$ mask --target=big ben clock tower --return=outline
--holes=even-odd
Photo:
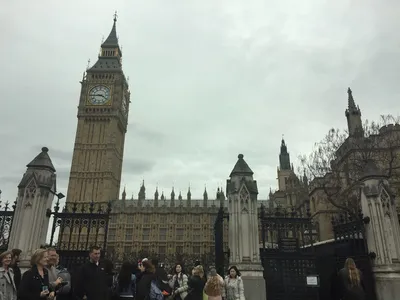
[[[81,83],[81,90],[77,116],[78,120],[67,197],[67,202],[107,202],[111,200],[118,199],[122,169],[125,135],[127,129],[130,94],[128,84],[123,72],[121,63],[122,53],[118,43],[116,31],[116,14],[112,29],[106,40],[102,43],[100,52],[97,62],[88,69]]]

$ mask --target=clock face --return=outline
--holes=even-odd
[[[94,105],[103,105],[109,102],[109,101],[111,97],[110,90],[108,87],[101,85],[100,85],[93,87],[89,92],[89,102]]]

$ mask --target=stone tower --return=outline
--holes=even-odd
[[[17,203],[9,243],[9,249],[17,248],[23,250],[23,254],[21,266],[28,267],[30,257],[33,251],[37,249],[42,245],[45,244],[48,230],[49,219],[46,215],[46,211],[51,208],[52,203],[56,189],[56,171],[48,154],[48,148],[43,147],[41,152],[27,165],[27,169],[18,186],[18,192]]]
[[[358,106],[356,106],[352,93],[351,89],[349,87],[348,89],[348,107],[345,112],[345,113],[347,120],[349,136],[352,137],[359,137],[364,135],[361,117],[361,112]]]
[[[125,136],[127,130],[130,95],[128,84],[122,69],[122,53],[118,41],[116,30],[116,16],[115,14],[112,29],[107,39],[103,42],[97,62],[91,67],[87,69],[86,75],[81,82],[81,90],[78,111],[78,121],[69,182],[67,198],[67,202],[107,202],[114,199],[118,199],[119,193],[123,159]]]
[[[257,183],[253,178],[253,172],[245,161],[243,155],[239,153],[237,162],[233,169],[227,182],[227,189],[229,220],[229,235],[230,265],[236,265],[241,272],[245,287],[244,287],[246,299],[257,300],[266,299],[265,294],[265,282],[263,276],[263,270],[260,259],[259,231],[258,226],[258,207],[257,202],[258,190]]]
[[[285,191],[288,178],[293,172],[291,168],[290,157],[290,155],[287,149],[287,146],[284,139],[282,139],[281,144],[279,158],[279,167],[277,170],[278,183],[278,187],[280,191]]]

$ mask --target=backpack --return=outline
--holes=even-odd
[[[149,300],[164,300],[164,296],[163,296],[162,292],[158,286],[156,281],[154,279],[151,283],[149,298]]]

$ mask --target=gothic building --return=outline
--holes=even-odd
[[[117,199],[119,195],[124,149],[125,135],[127,130],[130,95],[129,87],[122,68],[122,53],[118,41],[116,29],[116,15],[111,31],[107,39],[102,43],[97,62],[87,70],[81,82],[81,90],[77,116],[78,120],[68,187],[67,202],[107,202],[113,199]]]
[[[348,90],[348,106],[345,112],[348,135],[332,155],[332,160],[330,163],[330,171],[322,176],[314,178],[309,184],[310,209],[318,230],[319,240],[324,241],[333,238],[332,217],[358,211],[360,207],[359,202],[360,179],[364,173],[365,165],[372,160],[379,170],[379,175],[383,174],[389,181],[393,190],[400,192],[400,179],[399,175],[400,161],[399,157],[400,147],[400,125],[397,120],[387,120],[385,121],[394,124],[387,124],[375,125],[370,123],[364,126],[361,117],[361,110],[356,104],[350,87]],[[341,187],[333,191],[332,187]],[[329,185],[330,189],[326,188]]]
[[[288,151],[287,146],[284,139],[282,139],[281,144],[279,158],[279,166],[277,169],[278,191],[277,189],[274,193],[270,189],[269,200],[269,208],[278,207],[276,206],[287,207],[294,207],[297,209],[304,209],[304,204],[308,202],[308,180],[306,175],[299,178],[296,174],[294,170],[293,164],[290,163],[290,155]]]

